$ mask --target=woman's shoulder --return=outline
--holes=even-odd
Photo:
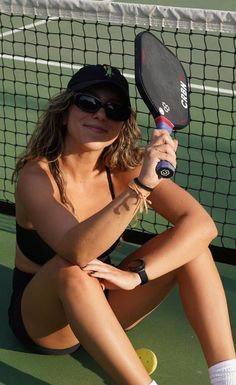
[[[17,180],[15,195],[17,221],[25,227],[31,227],[31,222],[29,219],[28,211],[29,213],[31,209],[39,205],[39,201],[45,200],[45,194],[52,194],[52,184],[50,179],[48,176],[48,167],[45,162],[33,160],[31,160],[24,165],[19,172]]]
[[[49,169],[48,162],[44,160],[30,160],[25,164],[19,172],[18,182],[19,180],[19,182],[27,180],[33,178],[33,179],[38,178],[42,178],[47,177],[45,176],[49,174]]]
[[[17,182],[16,190],[16,194],[27,193],[32,193],[37,192],[44,189],[51,188],[54,183],[53,182],[49,168],[48,163],[43,160],[38,161],[33,160],[26,163],[19,172]]]

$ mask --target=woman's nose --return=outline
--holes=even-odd
[[[107,118],[106,112],[104,107],[101,106],[93,115],[93,117],[97,117],[97,118],[102,120],[103,119]]]

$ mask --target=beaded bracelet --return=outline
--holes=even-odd
[[[150,187],[149,187],[145,185],[141,182],[140,181],[137,177],[135,178],[134,179],[134,183],[143,189],[149,192],[151,192],[155,189]]]

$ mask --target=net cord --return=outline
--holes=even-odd
[[[108,1],[67,0],[13,0],[0,0],[0,11],[8,14],[33,15],[37,17],[59,17],[72,19],[102,22],[110,22],[120,24],[156,27],[167,28],[174,28],[186,30],[218,32],[236,34],[236,12],[220,10],[210,10],[206,9],[160,6],[148,4],[133,4]]]

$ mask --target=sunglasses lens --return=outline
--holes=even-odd
[[[106,113],[108,117],[109,118],[115,121],[125,121],[128,119],[129,119],[131,113],[131,109],[128,107],[121,105],[113,103],[107,103],[106,108]]]
[[[77,107],[86,112],[90,112],[92,113],[98,111],[98,110],[101,106],[101,102],[96,98],[92,96],[86,95],[77,95],[75,98],[75,103]]]
[[[106,114],[109,119],[116,121],[125,121],[130,118],[131,110],[129,107],[115,103],[107,102],[109,103],[103,103],[97,98],[93,96],[80,94],[76,96],[74,102],[77,107],[86,112],[93,113],[97,112],[101,107],[104,107],[105,109]]]

